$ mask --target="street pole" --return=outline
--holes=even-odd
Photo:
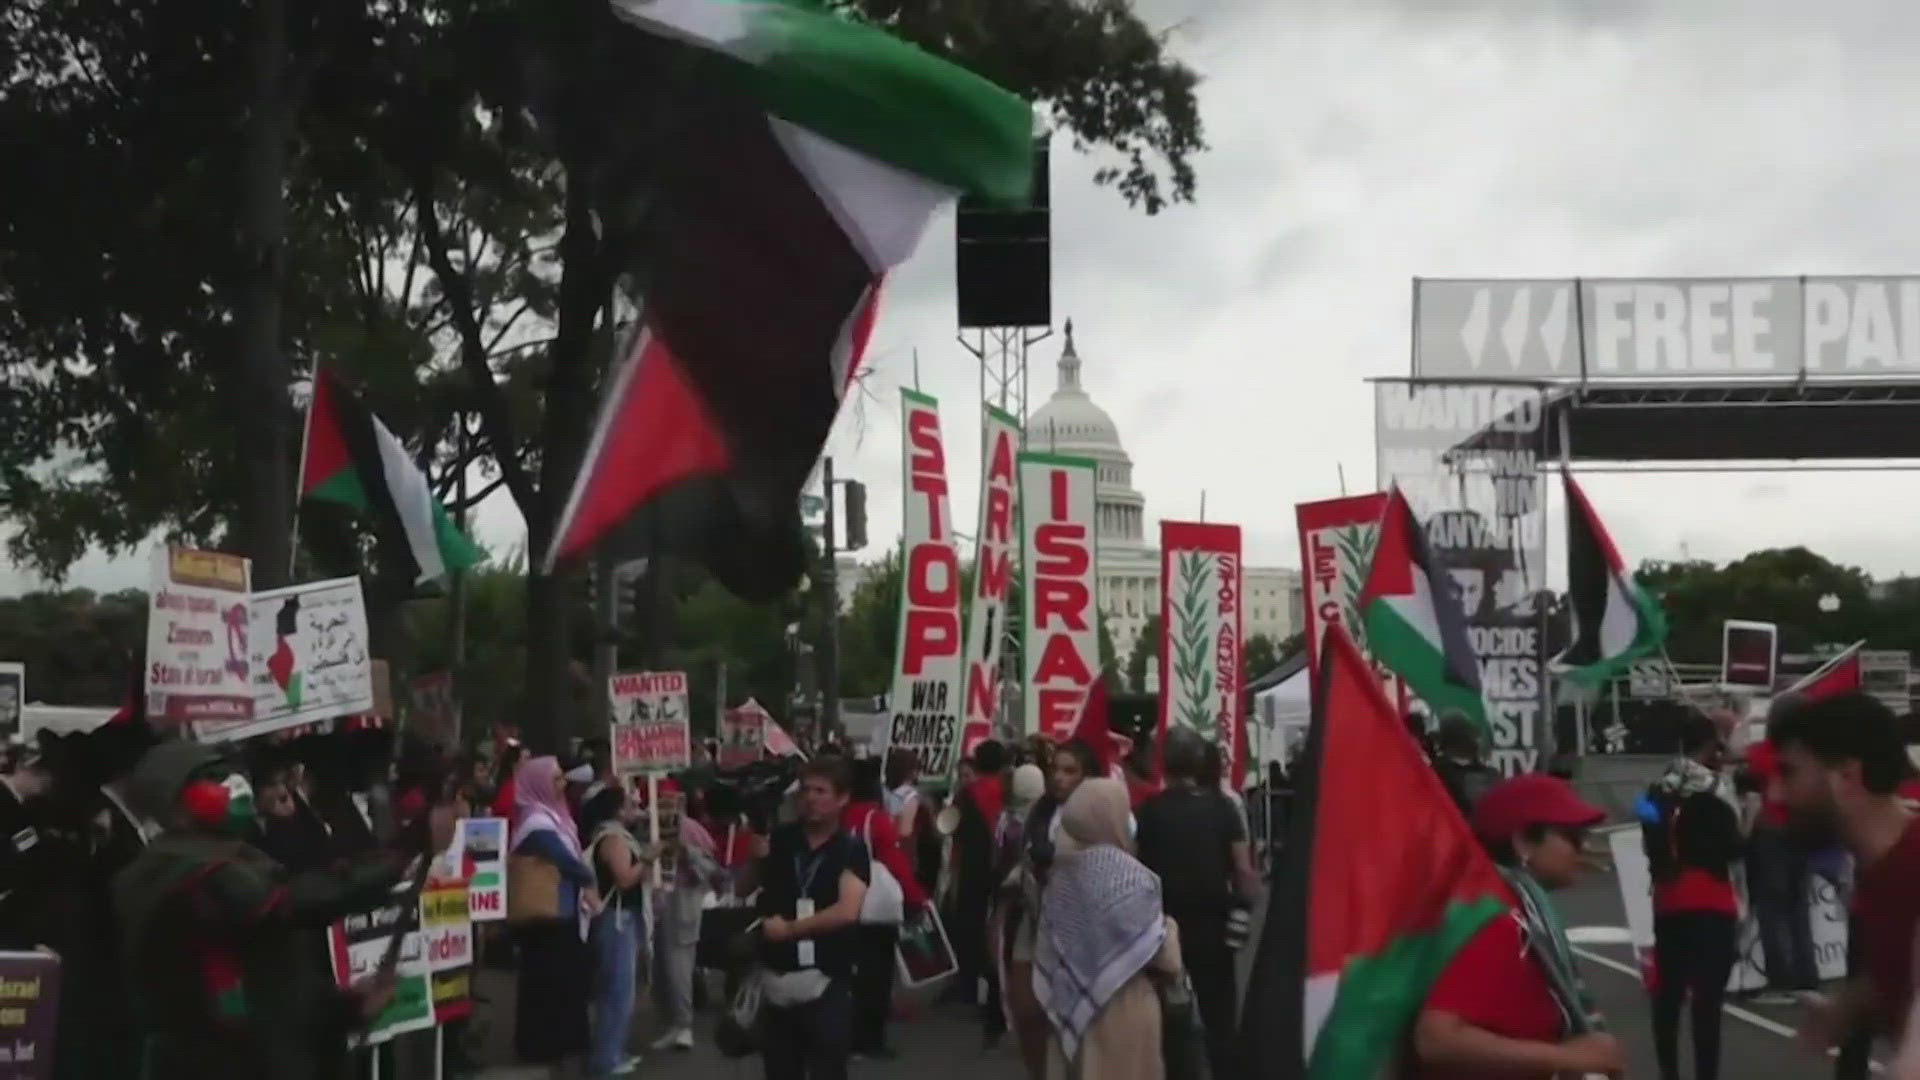
[[[822,736],[838,736],[840,728],[839,676],[839,644],[838,640],[835,487],[833,462],[830,456],[823,459],[823,490],[825,497],[823,525],[824,592],[823,599],[826,627],[823,642],[823,684],[821,691],[820,731]]]
[[[594,712],[588,719],[588,730],[593,738],[602,733],[612,713],[609,693],[610,681],[617,663],[618,585],[615,560],[610,545],[603,544],[596,550],[592,568],[595,606],[594,621],[596,632],[593,656],[593,677],[595,681],[590,697],[594,704]]]
[[[451,575],[449,606],[450,610],[449,675],[453,689],[454,710],[452,738],[455,749],[464,745],[464,663],[466,643],[466,615],[469,591],[467,570],[456,570]],[[457,426],[455,496],[456,501],[455,526],[464,535],[468,527],[468,499],[467,472],[469,444],[466,413],[460,411],[455,413]]]

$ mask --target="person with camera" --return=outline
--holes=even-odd
[[[800,767],[800,820],[774,829],[742,892],[758,886],[763,1003],[760,1014],[761,1049],[766,1080],[845,1080],[854,1034],[853,979],[860,950],[859,919],[872,874],[868,848],[841,825],[851,792],[851,773],[845,760],[823,756]]]

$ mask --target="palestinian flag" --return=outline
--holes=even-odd
[[[1474,837],[1343,626],[1334,624],[1323,640],[1288,849],[1292,853],[1278,878],[1255,954],[1240,1028],[1243,1069],[1236,1075],[1324,1080],[1374,1080],[1387,1074],[1433,984],[1459,949],[1511,904],[1508,888]]]
[[[1357,604],[1365,627],[1369,648],[1375,658],[1405,681],[1436,715],[1456,711],[1485,726],[1486,718],[1477,661],[1468,639],[1466,621],[1448,575],[1429,550],[1424,529],[1397,486],[1390,493],[1384,508],[1375,554]]]
[[[1845,693],[1860,691],[1864,685],[1861,657],[1864,640],[1852,645],[1814,671],[1803,677],[1777,696],[1793,695],[1807,701],[1818,701]]]
[[[1659,603],[1635,582],[1604,526],[1580,486],[1570,474],[1563,474],[1568,520],[1569,597],[1573,610],[1573,641],[1552,663],[1560,677],[1584,683],[1602,683],[1625,669],[1633,661],[1662,647],[1668,628]]]
[[[305,428],[299,498],[340,503],[369,515],[380,543],[410,564],[415,582],[425,582],[474,565],[484,558],[482,551],[456,527],[444,507],[434,498],[428,481],[397,438],[324,368],[316,373]]]
[[[640,192],[608,180],[602,210],[613,231],[642,238],[632,249],[646,307],[641,326],[605,396],[595,431],[546,556],[548,564],[575,557],[614,535],[635,511],[685,480],[718,479],[705,501],[658,515],[669,529],[706,530],[684,539],[736,593],[774,596],[792,587],[803,567],[798,500],[867,346],[885,273],[908,258],[935,214],[964,192],[1011,204],[1031,197],[1034,116],[1028,104],[974,74],[803,0],[612,0],[612,35],[632,35],[631,68],[671,40],[696,71],[663,123],[671,128],[653,144],[633,147],[609,171],[641,188]],[[610,104],[608,138],[632,140],[633,120]]]

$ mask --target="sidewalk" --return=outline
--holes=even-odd
[[[899,1077],[915,1080],[1017,1080],[1023,1075],[1010,1038],[994,1051],[984,1049],[979,1025],[958,1007],[941,1007],[892,1028],[892,1040],[901,1057],[891,1062],[854,1060],[851,1076],[872,1080]],[[712,1010],[700,1015],[696,1030],[697,1043],[694,1051],[650,1051],[645,1048],[657,1035],[643,987],[633,1029],[635,1050],[644,1058],[634,1076],[639,1080],[758,1080],[762,1073],[759,1059],[728,1060],[713,1049],[711,1035],[716,1016]],[[484,1080],[545,1080],[545,1070],[508,1064],[512,1059],[511,1039],[514,980],[508,972],[482,971],[479,992],[490,1001],[478,1012],[474,1023],[484,1062],[494,1063],[479,1075]]]

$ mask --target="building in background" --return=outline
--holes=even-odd
[[[1027,448],[1088,458],[1097,463],[1098,569],[1101,611],[1107,619],[1117,661],[1124,666],[1146,624],[1160,613],[1160,552],[1148,538],[1145,499],[1132,485],[1133,461],[1123,445],[1113,419],[1087,394],[1082,381],[1082,366],[1069,321],[1058,365],[1058,382],[1053,395],[1026,421]],[[1299,630],[1303,621],[1303,592],[1299,570],[1287,567],[1260,567],[1244,566],[1244,633],[1247,639],[1263,635],[1278,644]],[[1148,690],[1157,690],[1157,678],[1150,663]]]

